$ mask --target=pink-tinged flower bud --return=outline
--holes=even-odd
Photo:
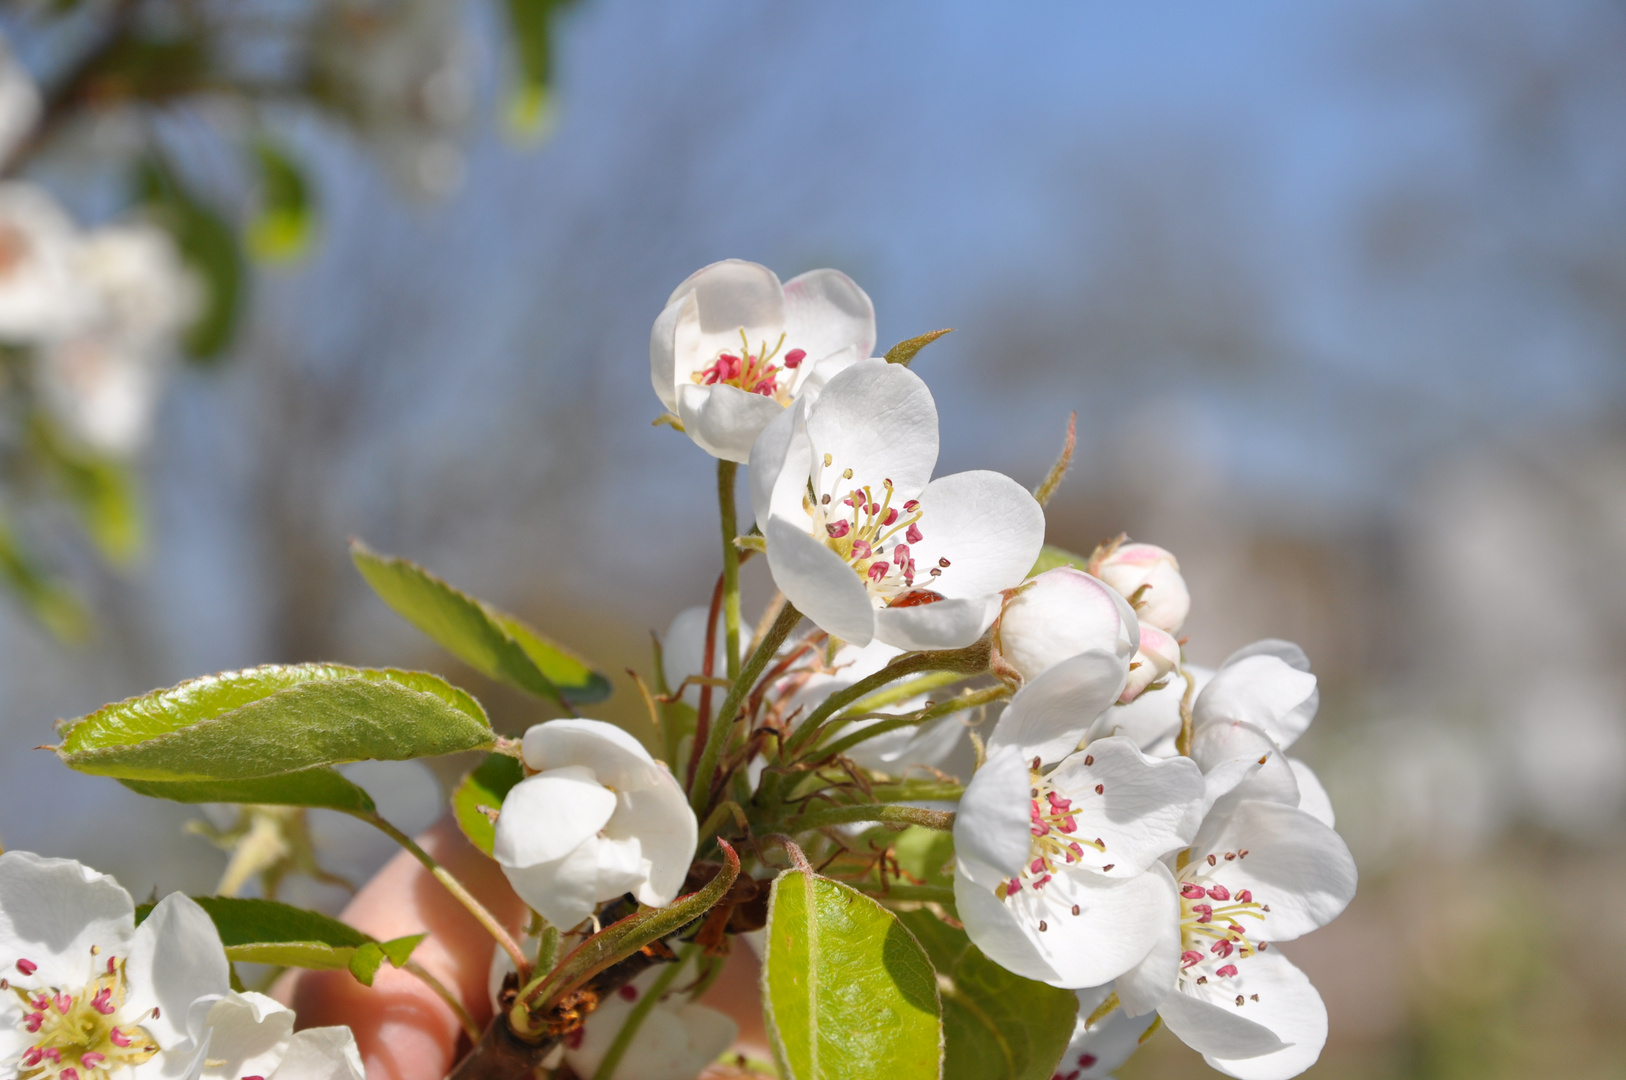
[[[1171,633],[1179,631],[1189,613],[1190,597],[1175,557],[1165,549],[1151,544],[1129,543],[1119,547],[1095,568],[1099,577],[1135,604],[1140,621]],[[1137,599],[1134,594],[1143,589]]]
[[[996,634],[996,644],[1004,661],[1029,682],[1056,664],[1087,651],[1104,650],[1127,661],[1134,650],[1134,616],[1118,596],[1100,580],[1072,567],[1058,567],[1036,576],[1005,603]]]
[[[1124,704],[1134,701],[1146,688],[1166,676],[1179,665],[1181,654],[1180,646],[1172,635],[1147,623],[1140,625],[1140,647],[1134,656],[1125,687],[1119,699]]]

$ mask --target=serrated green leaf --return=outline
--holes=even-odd
[[[452,808],[459,827],[470,842],[488,855],[492,854],[494,843],[494,824],[479,808],[484,806],[499,810],[508,791],[523,778],[523,767],[519,760],[505,754],[493,753],[479,766],[468,774],[453,793]]]
[[[941,1075],[942,1053],[941,1005],[935,973],[922,947],[892,912],[847,886],[805,871],[786,871],[775,880],[770,899],[763,972],[764,1011],[776,1060],[784,1080],[933,1080]]]
[[[949,926],[928,910],[900,912],[898,916],[924,948],[940,978],[945,1038],[944,1080],[1049,1080],[1072,1036],[1078,1005],[1075,994],[1015,975],[984,957],[962,930]]]
[[[119,782],[145,796],[184,803],[235,803],[296,806],[330,809],[348,813],[369,814],[376,812],[376,806],[368,793],[331,768],[320,767],[270,777],[221,781],[152,781],[124,779]]]
[[[348,969],[362,984],[371,986],[378,969],[386,959],[395,967],[402,967],[427,934],[416,934],[381,942],[340,921],[280,902],[260,899],[224,897],[194,897],[215,924],[229,960],[324,970]],[[138,913],[138,923],[151,908]]]
[[[1028,577],[1062,566],[1069,566],[1087,572],[1089,559],[1053,545],[1044,545],[1034,566],[1029,572]]]
[[[378,943],[384,955],[394,967],[398,968],[403,966],[420,943],[427,938],[428,933],[419,933],[395,938]]]
[[[235,780],[279,775],[319,766],[365,759],[402,760],[490,747],[494,737],[484,713],[471,697],[431,674],[384,669],[359,669],[336,664],[274,665],[202,678],[105,707],[69,725],[57,752],[66,764],[80,771],[125,779],[170,781]]]
[[[351,556],[360,573],[381,599],[420,630],[474,668],[512,686],[563,705],[581,705],[601,700],[609,694],[610,684],[577,655],[540,634],[515,617],[461,591],[404,557],[382,556],[359,541],[351,541]]]
[[[263,136],[254,142],[254,154],[259,173],[260,203],[257,216],[249,226],[248,237],[250,250],[261,260],[274,263],[287,262],[298,258],[307,251],[315,231],[315,215],[309,184],[297,162],[281,145]]]
[[[908,366],[914,358],[924,347],[951,332],[952,328],[933,331],[898,343],[889,349],[884,356],[887,362]]]

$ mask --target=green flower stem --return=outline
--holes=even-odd
[[[735,544],[738,532],[735,502],[735,489],[738,466],[735,462],[719,459],[718,464],[718,491],[723,547],[723,575],[724,579],[723,612],[727,677],[732,680],[738,678],[740,669],[740,636],[739,551]]]
[[[510,956],[523,983],[530,965],[516,941],[501,924],[467,889],[463,884],[411,838],[376,813],[356,813],[352,815],[382,831],[413,856],[463,905]]]
[[[408,959],[402,968],[426,984],[453,1012],[473,1045],[480,1041],[482,1034],[481,1028],[475,1023],[458,998],[441,982],[414,960]]]
[[[845,753],[858,744],[900,728],[926,724],[943,716],[970,709],[1009,697],[1013,691],[1003,684],[958,696],[947,701],[937,703],[911,714],[883,719],[820,749],[821,753],[832,757]]]
[[[802,617],[793,605],[786,603],[775,622],[739,673],[713,720],[690,785],[690,803],[697,816],[704,814],[707,808],[713,776],[735,716],[751,687]]]
[[[629,1013],[591,1080],[610,1080],[645,1019],[676,979],[698,947],[690,944],[679,951],[677,962],[667,966],[648,990],[638,1001]]]
[[[820,734],[825,721],[847,706],[900,678],[925,671],[951,671],[969,675],[987,671],[990,655],[990,646],[985,640],[964,649],[906,654],[895,659],[880,671],[830,696],[803,721],[784,745],[781,760],[794,760],[800,751]]]
[[[910,781],[897,785],[878,785],[869,793],[876,803],[889,803],[911,801],[957,801],[963,796],[964,786],[958,783],[939,781]]]
[[[785,829],[799,832],[838,825],[868,822],[904,825],[914,825],[944,831],[952,831],[955,818],[954,812],[924,809],[910,806],[875,804],[830,807],[809,812],[781,824]]]

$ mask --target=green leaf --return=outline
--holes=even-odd
[[[884,357],[887,362],[908,366],[919,352],[927,345],[951,332],[952,328],[933,331],[898,343],[886,352]]]
[[[765,1018],[781,1075],[788,1080],[934,1080],[941,1075],[942,1054],[941,1011],[937,980],[923,948],[892,912],[843,884],[800,870],[784,872],[775,880],[770,898],[763,976]]]
[[[349,960],[347,967],[355,978],[365,986],[371,986],[378,971],[386,959],[396,968],[403,966],[417,945],[427,937],[426,932],[381,942],[370,941],[356,948]]]
[[[1074,993],[1015,975],[983,956],[962,930],[951,927],[927,910],[900,912],[898,916],[924,948],[940,978],[945,1038],[944,1080],[1050,1080],[1073,1034],[1078,1002]]]
[[[71,590],[49,575],[35,560],[0,515],[0,578],[37,620],[62,641],[73,643],[84,639],[90,630],[90,618]]]
[[[890,841],[900,869],[921,884],[936,886],[952,886],[951,866],[954,856],[953,833],[919,826],[909,826],[899,833],[885,834],[883,842]]]
[[[494,738],[484,712],[471,697],[435,676],[424,673],[318,664],[268,666],[200,678],[102,708],[68,726],[57,752],[65,763],[79,771],[124,779],[170,781],[236,780],[279,775],[318,766],[365,759],[402,760],[491,747]]]
[[[287,151],[271,139],[263,137],[255,141],[254,153],[259,172],[260,202],[257,216],[249,226],[248,243],[253,255],[267,262],[278,263],[296,260],[308,250],[315,231],[315,213],[308,183],[300,167]]]
[[[494,824],[479,808],[484,806],[499,810],[508,791],[523,778],[523,768],[519,760],[505,754],[493,753],[479,766],[468,774],[458,786],[452,797],[452,809],[460,829],[473,844],[488,855],[492,854],[494,843]]]
[[[458,590],[410,560],[378,554],[359,541],[351,541],[351,556],[359,571],[381,599],[420,630],[481,673],[556,703],[574,706],[599,701],[609,694],[610,684],[577,655],[542,636],[519,619]]]
[[[128,563],[139,553],[143,538],[143,524],[135,472],[125,463],[90,452],[67,441],[45,416],[36,416],[30,426],[32,446],[49,468],[54,480],[78,513],[88,533],[105,559],[114,564]]]
[[[234,228],[220,215],[189,191],[179,175],[162,160],[154,157],[144,162],[138,174],[138,190],[151,215],[171,232],[182,257],[203,283],[205,297],[201,312],[183,339],[187,352],[196,360],[207,361],[219,358],[232,341],[243,305],[246,286],[244,260]]]
[[[509,125],[517,134],[538,137],[546,131],[551,113],[549,91],[552,63],[551,18],[554,8],[564,6],[557,0],[508,0],[507,7],[510,26],[509,38],[514,50],[514,81],[507,110]]]
[[[199,897],[194,898],[214,922],[229,960],[327,970],[348,969],[362,984],[371,986],[378,969],[386,959],[395,967],[402,967],[426,934],[416,934],[381,942],[338,920],[276,901],[249,898]],[[147,912],[137,912],[139,921]]]
[[[270,777],[224,781],[151,781],[124,779],[120,783],[141,795],[184,803],[237,803],[313,807],[360,814],[376,813],[376,807],[368,793],[331,768],[319,767]]]
[[[1030,571],[1028,577],[1062,566],[1068,566],[1088,572],[1089,559],[1053,545],[1044,545],[1034,566]]]

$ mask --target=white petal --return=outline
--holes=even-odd
[[[1126,879],[1105,877],[1085,871],[1068,871],[1056,874],[1040,891],[1027,886],[1004,901],[1030,942],[1054,973],[1048,983],[1070,989],[1098,984],[1123,975],[1146,958],[1164,934],[1167,923],[1178,918],[1179,902],[1172,881],[1165,875],[1145,873]],[[973,941],[997,962],[1004,962],[973,936]],[[962,906],[959,910],[969,933],[971,926]],[[1080,915],[1071,915],[1072,906],[1078,906]],[[1037,930],[1041,919],[1047,925],[1044,931]]]
[[[1248,722],[1264,730],[1284,750],[1304,732],[1313,718],[1319,698],[1314,675],[1296,669],[1275,655],[1260,654],[1247,656],[1222,668],[1202,691],[1194,705],[1194,723],[1196,727],[1224,720]]]
[[[640,841],[635,837],[613,837],[605,835],[590,840],[573,854],[590,853],[593,860],[593,894],[599,901],[639,891],[647,882],[650,866],[649,860],[644,857]]]
[[[796,443],[794,475],[805,478],[810,472],[811,448],[805,433],[806,401],[799,401],[782,410],[764,428],[753,445],[749,457],[748,484],[754,523],[764,529],[770,514],[775,486],[792,456],[792,443]],[[794,500],[787,509],[800,509],[800,500]]]
[[[1193,864],[1213,854],[1217,861],[1209,876],[1229,889],[1233,895],[1245,888],[1251,891],[1256,901],[1271,907],[1260,928],[1249,933],[1270,942],[1291,940],[1330,922],[1346,907],[1356,891],[1357,869],[1346,845],[1335,832],[1301,809],[1275,803],[1242,801],[1231,815],[1216,822],[1211,817],[1193,844]],[[1238,852],[1237,859],[1225,860],[1225,852]]]
[[[270,1076],[283,1059],[291,1040],[295,1016],[292,1010],[261,994],[230,992],[223,996],[201,998],[193,1003],[188,1016],[188,1027],[198,1044],[205,1030],[209,1031],[207,1060],[202,1075],[211,1080],[235,1080],[248,1076]]]
[[[365,1080],[365,1073],[353,1035],[348,1027],[334,1026],[307,1029],[296,1033],[292,1038],[282,1062],[276,1071],[268,1075],[268,1080]]]
[[[10,851],[0,854],[0,973],[23,987],[79,986],[88,980],[94,961],[89,950],[93,944],[108,952],[124,949],[134,929],[134,905],[128,893],[111,877],[96,872],[75,861],[42,857],[27,851]],[[18,960],[30,960],[38,969],[33,976],[26,976],[14,966]]]
[[[502,869],[515,893],[546,920],[562,928],[574,927],[591,915],[600,899],[599,888],[598,838],[594,835],[562,858],[551,862],[518,867],[502,865]]]
[[[191,1005],[200,998],[229,993],[228,963],[219,936],[211,919],[196,902],[176,892],[160,901],[131,937],[125,970],[130,992],[122,1014],[127,1017],[139,1016],[158,1006],[160,1017],[137,1021],[165,1048],[177,1045],[189,1038],[185,1025]]]
[[[1185,1043],[1205,1056],[1227,1060],[1269,1054],[1281,1050],[1285,1044],[1272,1031],[1261,1023],[1248,1019],[1232,1001],[1222,1005],[1207,1001],[1206,988],[1183,985],[1179,990],[1166,996],[1158,1011],[1166,1027]],[[1228,978],[1222,985],[1216,980],[1215,986],[1225,989],[1233,984]],[[1195,996],[1194,991],[1203,991],[1204,997]]]
[[[950,565],[928,586],[948,598],[980,596],[1016,586],[1028,575],[1043,545],[1045,526],[1043,510],[1031,494],[1011,478],[996,472],[981,470],[958,473],[931,481],[920,494],[922,518],[917,525],[923,538],[911,547],[923,583],[928,568],[941,566],[939,559],[948,558]]]
[[[938,766],[953,753],[966,729],[960,717],[948,715],[921,727],[899,729],[858,744],[846,752],[846,756],[864,767],[895,774],[914,766]],[[846,731],[860,730],[877,720],[853,723]]]
[[[1020,750],[1010,747],[990,749],[984,765],[976,771],[963,794],[956,813],[953,832],[956,852],[990,868],[999,876],[980,882],[990,890],[1001,880],[1016,876],[1028,862],[1032,839],[1030,819],[1031,806],[1028,762]]]
[[[818,469],[825,453],[833,457],[831,468],[838,474],[850,467],[854,472],[853,483],[880,490],[883,479],[894,481],[894,506],[916,497],[928,484],[938,456],[938,418],[935,404],[925,383],[906,367],[872,359],[858,362],[830,380],[809,410],[806,425]],[[829,490],[829,482],[814,485],[820,492]]]
[[[876,334],[874,309],[870,298],[846,275],[830,268],[802,273],[784,284],[784,324],[786,336],[784,350],[799,348],[809,354],[804,363],[814,362],[846,349],[852,349],[866,358],[873,352]]]
[[[662,673],[667,686],[674,691],[686,678],[703,676],[704,672],[705,639],[709,613],[708,606],[694,606],[683,610],[675,617],[661,640]],[[725,643],[726,631],[720,616],[713,632],[713,676],[720,677],[726,673],[727,661]],[[692,707],[698,707],[701,687],[691,684],[682,691],[681,699]],[[741,640],[741,659],[749,642]]]
[[[798,610],[830,635],[857,645],[867,645],[875,635],[875,610],[864,585],[854,570],[834,552],[793,524],[773,516],[765,529],[769,565],[775,583]]]
[[[1129,610],[1119,595],[1099,580],[1073,567],[1057,567],[1035,577],[1004,605],[997,632],[998,644],[1003,659],[1030,681],[1058,662],[1092,649],[1117,653],[1127,660],[1136,648],[1133,614],[1127,622],[1120,612]]]
[[[1250,724],[1232,721],[1218,721],[1197,729],[1192,741],[1192,756],[1206,776],[1208,810],[1215,819],[1229,815],[1237,804],[1246,800],[1277,802],[1289,806],[1298,806],[1301,798],[1296,777],[1286,758],[1263,730]]]
[[[660,906],[671,902],[680,890],[697,848],[698,823],[681,788],[670,774],[662,770],[663,780],[649,788],[620,793],[617,811],[605,828],[605,834],[612,837],[623,834],[636,836],[650,865],[647,882],[637,890],[639,901],[652,906]]]
[[[1103,712],[1091,726],[1086,736],[1090,740],[1116,735],[1126,736],[1147,752],[1158,743],[1179,733],[1182,723],[1180,708],[1185,689],[1184,680],[1176,675],[1165,687],[1144,692],[1128,703],[1115,704]]]
[[[1030,934],[1021,926],[1018,915],[990,889],[974,882],[966,872],[966,859],[958,859],[954,883],[956,911],[970,938],[987,957],[1006,969],[1027,978],[1054,984],[1059,977],[1046,956],[1034,943]]]
[[[1229,656],[1221,666],[1227,666],[1252,656],[1274,656],[1300,672],[1310,673],[1312,669],[1308,658],[1303,649],[1295,643],[1281,639],[1261,639],[1239,649]]]
[[[1182,936],[1178,918],[1171,918],[1161,927],[1157,941],[1144,959],[1116,980],[1115,985],[1124,1012],[1133,1017],[1150,1017],[1165,998],[1174,991],[1179,972]],[[1165,879],[1171,895],[1178,896],[1178,887],[1167,867],[1156,863],[1149,872]]]
[[[531,726],[526,732],[522,744],[524,761],[531,769],[539,771],[578,765],[590,768],[600,783],[619,789],[635,789],[658,783],[659,767],[652,756],[635,737],[613,724],[589,719],[563,718]]]
[[[1123,1009],[1116,1009],[1086,1029],[1085,1021],[1116,987],[1122,984],[1121,979],[1114,983],[1077,991],[1079,1009],[1072,1039],[1054,1074],[1069,1080],[1105,1080],[1138,1050],[1141,1037],[1155,1019],[1155,1012],[1133,1017]]]
[[[1327,1037],[1327,1014],[1323,1002],[1309,979],[1278,951],[1266,951],[1238,964],[1239,975],[1192,989],[1204,992],[1203,1005],[1211,1011],[1205,1021],[1215,1027],[1243,1020],[1270,1031],[1284,1047],[1261,1054],[1233,1054],[1220,1047],[1203,1052],[1208,1065],[1240,1080],[1287,1080],[1303,1072],[1316,1062]],[[1244,1003],[1240,1008],[1235,1005],[1235,996],[1242,995]],[[1176,1031],[1189,1045],[1200,1048]],[[1167,1012],[1164,1020],[1174,1030]]]
[[[694,318],[693,310],[695,302],[693,293],[686,293],[668,304],[657,318],[651,330],[650,348],[652,385],[657,395],[669,412],[677,413],[674,348],[677,325],[687,308],[690,320]]]
[[[617,806],[617,795],[605,787],[586,766],[571,765],[536,774],[521,781],[505,797],[495,826],[494,858],[506,868],[518,869],[553,862],[565,857],[606,826]]]
[[[677,320],[674,335],[674,380],[678,386],[693,385],[690,376],[708,365],[723,351],[738,355],[744,346],[739,332],[743,329],[750,349],[758,349],[764,340],[771,348],[783,330],[784,304],[782,289],[776,276],[764,266],[739,260],[725,260],[701,269],[679,286],[668,300],[668,306],[692,290],[695,302],[692,309],[686,307]]]
[[[1138,614],[1141,621],[1172,633],[1179,630],[1189,612],[1190,597],[1174,556],[1165,549],[1150,544],[1128,543],[1119,547],[1098,566],[1098,575],[1127,598],[1143,588]]]
[[[1000,597],[996,592],[985,596],[947,599],[928,604],[905,607],[884,607],[875,610],[873,616],[876,638],[889,645],[907,651],[961,648],[975,643],[993,622],[999,613]]]
[[[1076,836],[1102,840],[1105,851],[1085,850],[1085,867],[1116,877],[1132,876],[1149,868],[1164,854],[1188,845],[1200,822],[1204,787],[1201,771],[1187,758],[1155,759],[1146,756],[1127,738],[1115,737],[1088,744],[1087,748],[1068,756],[1047,778],[1057,791],[1072,801],[1071,814],[1077,823]]]
[[[1113,652],[1091,650],[1054,665],[1015,694],[997,722],[988,742],[989,751],[1006,746],[1018,748],[1026,759],[1039,756],[1043,762],[1055,762],[1075,750],[1096,719],[1117,699],[1124,683],[1127,661]]]
[[[716,457],[740,463],[749,462],[753,444],[772,421],[787,409],[777,401],[765,395],[749,393],[731,385],[721,384],[708,386],[686,383],[677,387],[677,412],[689,437],[706,452]]]
[[[1327,791],[1309,765],[1300,760],[1288,758],[1288,763],[1296,778],[1299,791],[1298,807],[1330,828],[1335,828],[1335,813]]]

